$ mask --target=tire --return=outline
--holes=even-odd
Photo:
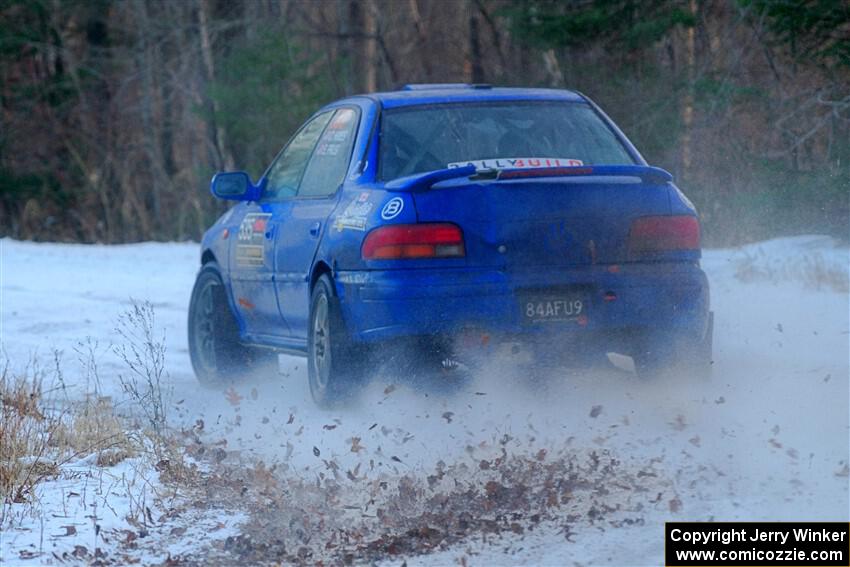
[[[347,399],[362,382],[364,362],[364,355],[352,342],[342,317],[338,298],[333,293],[334,288],[331,280],[327,274],[321,276],[314,286],[311,295],[308,337],[308,376],[311,395],[316,404],[324,408],[337,406]]]
[[[209,262],[202,267],[196,279],[189,306],[188,327],[189,351],[192,364],[196,377],[202,385],[210,387],[220,387],[228,384],[255,370],[276,363],[277,355],[274,351],[244,345],[240,342],[238,324],[228,302],[224,285],[221,278],[218,265],[214,262]]]
[[[636,374],[643,379],[649,379],[671,372],[677,372],[705,380],[711,377],[713,350],[713,312],[710,311],[706,331],[702,339],[692,340],[669,337],[665,340],[660,340],[656,337],[640,341],[638,347],[632,354]]]

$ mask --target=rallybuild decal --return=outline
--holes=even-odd
[[[499,158],[448,163],[447,167],[450,169],[473,165],[477,170],[530,169],[554,167],[567,167],[580,166],[584,165],[581,160],[568,158],[539,158],[520,157],[518,158]]]
[[[343,212],[336,219],[334,223],[334,228],[340,232],[346,229],[365,231],[366,225],[366,218],[373,208],[373,203],[369,202],[370,192],[361,192],[358,197],[351,201]]]
[[[399,197],[394,197],[387,202],[382,209],[381,214],[381,218],[385,220],[390,220],[398,216],[402,211],[404,207],[404,201]]]
[[[238,239],[236,247],[236,261],[237,265],[242,266],[258,267],[263,265],[264,241],[268,220],[272,214],[266,213],[248,213],[241,221],[237,237]]]

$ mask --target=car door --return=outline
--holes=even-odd
[[[248,339],[263,343],[274,342],[273,338],[291,336],[290,330],[279,309],[276,290],[274,285],[275,261],[274,253],[276,238],[286,227],[292,201],[296,196],[298,188],[310,157],[317,142],[333,114],[330,110],[316,116],[305,124],[290,141],[273,162],[260,182],[262,193],[259,202],[246,204],[237,235],[230,254],[234,305]]]
[[[266,332],[276,324],[280,325],[280,316],[276,309],[276,299],[272,282],[273,276],[273,246],[267,236],[271,216],[270,207],[256,202],[249,202],[237,206],[234,210],[235,236],[230,238],[229,267],[233,304],[244,334],[248,336]]]
[[[275,258],[276,262],[275,279],[280,310],[289,327],[293,337],[306,339],[309,310],[309,277],[321,237],[326,229],[327,220],[338,202],[339,190],[349,166],[359,119],[359,109],[355,107],[344,107],[336,110],[316,145],[299,185],[296,198],[292,200],[288,216],[282,225],[286,228],[278,232],[276,239]]]

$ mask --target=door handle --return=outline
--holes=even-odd
[[[320,232],[321,224],[320,222],[316,222],[310,227],[309,231],[311,236],[316,237],[318,236]]]

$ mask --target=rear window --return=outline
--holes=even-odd
[[[581,103],[545,102],[510,102],[506,103],[472,103],[410,107],[387,110],[383,113],[380,143],[380,177],[386,180],[443,168],[462,162],[519,158],[548,158],[576,160],[586,165],[632,165],[635,161],[609,127],[589,105]]]

